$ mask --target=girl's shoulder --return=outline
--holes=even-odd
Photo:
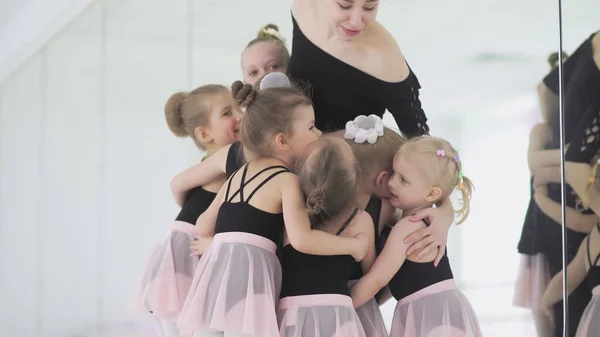
[[[387,241],[391,241],[396,240],[404,241],[405,238],[416,231],[428,227],[421,221],[411,221],[409,217],[405,217],[396,222],[396,223],[392,228]]]
[[[366,234],[370,236],[374,235],[374,226],[372,218],[368,212],[359,209],[352,222],[347,228],[355,235],[362,233]]]

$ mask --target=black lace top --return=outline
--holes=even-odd
[[[310,41],[304,34],[293,17],[293,32],[292,53],[288,68],[288,74],[291,79],[302,87],[307,89],[309,95],[312,99],[314,105],[317,128],[323,131],[330,132],[344,129],[346,123],[360,115],[375,114],[382,117],[386,109],[392,114],[400,130],[407,136],[417,136],[429,133],[426,116],[421,106],[419,95],[420,84],[412,69],[407,78],[401,82],[386,82],[376,78],[340,60],[321,49]]]

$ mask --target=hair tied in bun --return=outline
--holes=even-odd
[[[285,38],[281,35],[277,26],[275,25],[270,24],[262,28],[259,34],[260,35],[267,37],[271,37],[281,41],[282,43],[286,42]]]
[[[250,105],[252,101],[256,95],[256,92],[251,85],[247,84],[242,84],[244,83],[240,81],[236,81],[231,85],[231,90],[234,98],[236,102],[241,108],[245,108]]]

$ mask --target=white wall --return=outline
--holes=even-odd
[[[0,334],[4,336],[67,336],[103,322],[122,320],[127,309],[125,305],[136,281],[149,247],[159,239],[177,210],[171,199],[168,187],[169,179],[187,162],[185,146],[171,135],[165,125],[162,108],[170,93],[186,88],[186,49],[181,45],[169,48],[159,43],[142,48],[134,42],[136,26],[131,16],[119,16],[118,8],[106,21],[107,39],[102,39],[102,2],[97,2],[2,86],[1,150],[2,156],[1,250],[0,271],[2,278],[0,293],[2,297]],[[185,36],[185,1],[169,1],[154,5],[155,13],[161,13],[162,31]],[[126,4],[143,10],[144,2],[138,1]],[[108,6],[123,6],[109,1]]]
[[[39,337],[70,336],[92,332],[97,326],[130,320],[127,305],[150,247],[162,237],[177,211],[167,187],[172,176],[198,158],[199,153],[188,140],[178,140],[169,133],[163,115],[163,105],[173,92],[212,82],[228,84],[240,77],[239,52],[261,25],[274,20],[291,43],[289,1],[263,0],[259,9],[255,1],[190,1],[98,0],[0,86],[0,304],[0,336]],[[529,3],[498,1],[492,3],[464,0],[460,3],[382,1],[381,19],[400,42],[423,87],[422,97],[434,133],[450,138],[462,152],[466,171],[475,181],[477,192],[470,221],[451,232],[450,254],[456,274],[468,293],[492,297],[501,288],[507,295],[516,270],[516,246],[528,193],[524,154],[530,117],[524,110],[532,101],[533,87],[545,70],[545,55],[555,47],[554,6],[541,0]],[[591,9],[597,3],[581,0],[566,9],[566,48],[571,50],[596,28]],[[523,311],[513,310],[504,294],[500,305],[478,302],[475,295],[470,295],[485,324],[521,318]],[[499,173],[490,174],[490,163],[511,163]],[[502,53],[502,57],[489,61],[477,56],[487,52]],[[515,174],[515,189],[508,188],[507,177]],[[434,17],[430,8],[445,14]]]

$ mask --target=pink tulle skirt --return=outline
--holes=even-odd
[[[541,299],[551,278],[547,259],[544,254],[529,255],[521,254],[520,264],[517,279],[515,286],[515,291],[513,299],[513,305],[524,308],[530,309],[534,311],[542,311]]]
[[[185,222],[176,221],[172,223],[170,233],[164,242],[152,251],[143,275],[141,284],[135,294],[133,307],[135,311],[150,312],[161,317],[176,320],[182,308],[191,284],[192,279],[199,258],[191,256],[189,246],[193,242],[196,231],[195,226]]]
[[[600,335],[600,286],[596,286],[592,291],[592,298],[585,310],[580,320],[576,335],[576,337],[596,337]]]
[[[239,232],[216,233],[212,245],[202,256],[196,270],[192,284],[178,322],[182,333],[220,331],[244,334],[256,337],[279,337],[276,313],[276,309],[281,283],[281,266],[276,254],[276,246],[272,241],[257,235]]]
[[[454,280],[450,279],[436,283],[402,299],[397,303],[391,329],[390,337],[481,337],[482,335],[476,315],[469,301],[457,288]]]
[[[280,300],[277,314],[280,328],[280,337],[366,337],[365,333],[359,318],[353,306],[352,300],[349,296],[336,294],[323,294],[321,295],[312,295],[285,297]]]
[[[361,306],[355,309],[358,316],[363,327],[366,337],[388,337],[388,333],[382,316],[380,308],[375,298],[371,298],[371,299]],[[356,279],[348,282],[349,287],[356,283]]]

